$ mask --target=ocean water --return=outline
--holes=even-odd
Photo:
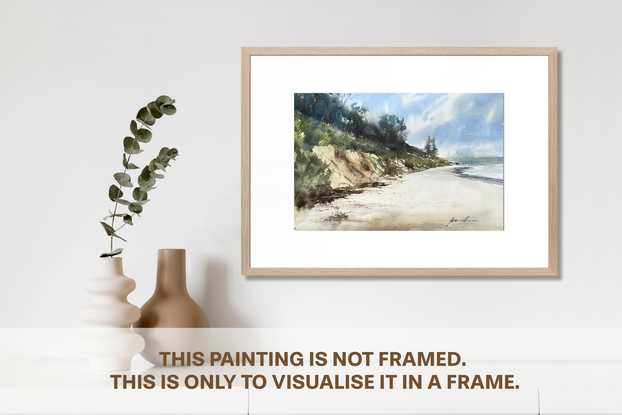
[[[454,167],[452,171],[456,174],[462,177],[478,180],[497,185],[503,185],[503,164],[485,164],[481,165],[462,165]]]
[[[465,174],[488,178],[497,179],[503,180],[503,164],[494,164],[490,165],[476,165],[470,166],[469,165],[470,169],[464,171]]]

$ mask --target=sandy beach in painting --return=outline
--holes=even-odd
[[[397,179],[388,181],[386,186],[366,189],[363,193],[353,194],[324,205],[317,205],[309,209],[302,209],[295,212],[295,228],[299,231],[338,230],[349,231],[392,230],[417,231],[470,231],[483,230],[488,231],[503,230],[503,186],[454,174],[456,166],[431,169],[405,175]]]

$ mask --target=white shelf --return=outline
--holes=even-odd
[[[120,390],[96,388],[1,388],[0,393],[0,413],[7,414],[48,414],[120,414],[138,413],[149,414],[238,414],[243,415],[248,414],[248,391],[243,389],[237,389],[214,391],[196,391],[184,389],[169,390],[165,393],[160,393],[156,390]]]
[[[302,413],[307,414],[376,414],[380,415],[399,414],[450,414],[454,415],[471,414],[489,414],[538,415],[538,393],[536,389],[518,390],[484,390],[480,391],[452,390],[417,390],[413,391],[395,390],[349,390],[343,391],[327,390],[288,390],[264,389],[262,390],[250,390],[250,414],[267,415]]]
[[[564,415],[611,414],[622,414],[622,388],[546,388],[540,390],[540,415]]]

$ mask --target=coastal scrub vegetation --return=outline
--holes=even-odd
[[[394,176],[449,164],[446,160],[439,158],[435,140],[429,138],[427,142],[431,144],[423,149],[411,145],[406,142],[409,132],[403,118],[390,114],[384,114],[378,117],[372,117],[369,109],[365,105],[353,104],[348,106],[348,102],[353,94],[322,93],[296,93],[294,97],[295,108],[294,121],[294,174],[295,204],[297,208],[311,207],[318,203],[326,203],[352,192],[361,192],[361,188],[378,185],[380,178]],[[331,175],[340,173],[344,167],[355,171],[358,179],[346,189],[331,185]]]

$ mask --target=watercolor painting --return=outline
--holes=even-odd
[[[294,227],[297,231],[503,231],[504,95],[498,93],[295,93],[294,99]]]

